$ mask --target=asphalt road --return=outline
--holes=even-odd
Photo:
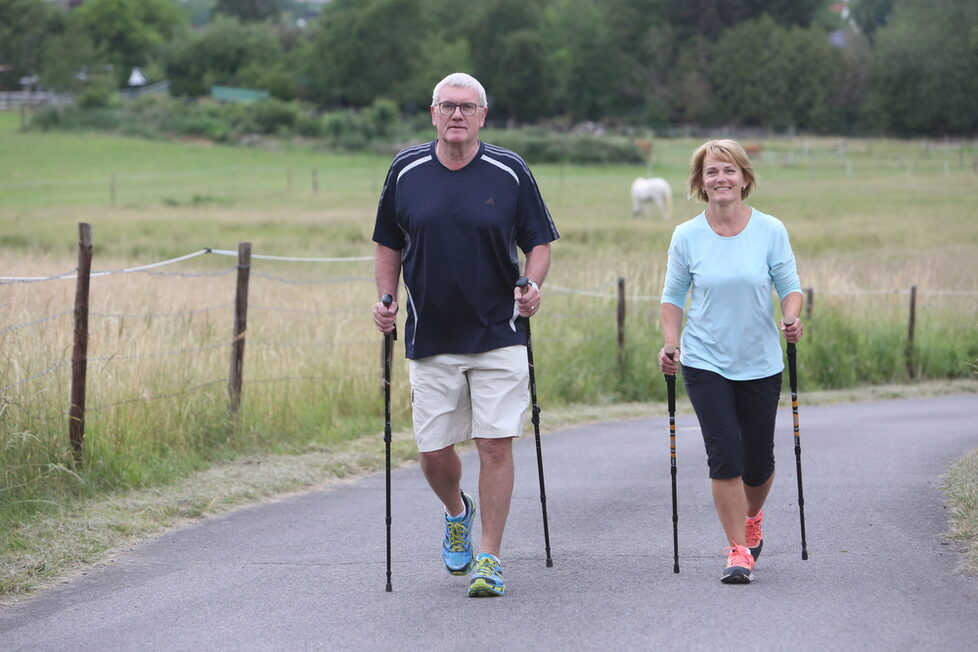
[[[809,560],[802,562],[790,411],[780,413],[777,440],[779,474],[765,511],[765,545],[751,586],[721,585],[723,537],[710,500],[703,446],[692,414],[678,416],[680,574],[674,574],[667,418],[662,416],[574,428],[546,435],[543,443],[554,567],[546,567],[532,432],[517,443],[517,485],[502,558],[509,592],[503,599],[467,599],[465,578],[449,576],[440,565],[441,512],[415,464],[394,471],[393,593],[385,593],[384,474],[347,485],[239,510],[164,535],[75,580],[0,611],[0,650],[361,650],[562,649],[967,650],[978,650],[978,579],[955,572],[962,558],[945,539],[947,516],[939,480],[949,464],[978,445],[975,395],[914,400],[800,407]],[[476,488],[477,458],[467,452],[465,487]]]

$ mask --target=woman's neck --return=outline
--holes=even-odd
[[[731,236],[739,234],[746,226],[750,218],[751,208],[739,201],[721,204],[710,204],[706,211],[706,217],[711,227],[719,236]]]

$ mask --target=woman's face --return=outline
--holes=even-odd
[[[703,189],[707,196],[710,204],[722,204],[741,200],[743,188],[746,184],[742,170],[738,165],[732,162],[719,159],[712,155],[707,155],[704,160],[702,181]]]

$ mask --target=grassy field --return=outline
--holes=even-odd
[[[53,527],[90,501],[127,500],[132,491],[156,492],[189,476],[260,455],[312,455],[327,473],[332,454],[363,434],[376,434],[382,416],[378,381],[380,339],[368,319],[374,293],[370,261],[312,262],[252,260],[242,413],[237,425],[228,420],[226,406],[235,258],[211,253],[153,270],[97,277],[92,280],[85,452],[83,465],[72,465],[66,437],[74,280],[0,283],[0,557],[20,560],[0,577],[0,595],[22,590],[48,571],[30,562],[50,540],[31,535],[46,522]],[[974,193],[976,144],[798,138],[764,142],[757,168],[761,183],[752,203],[786,222],[805,286],[814,288],[814,311],[799,351],[801,391],[907,382],[906,349],[910,286],[918,286],[912,369],[915,380],[974,378],[978,349],[978,196]],[[70,271],[77,263],[77,222],[93,224],[95,270],[122,270],[210,248],[234,250],[240,241],[252,242],[254,254],[296,257],[370,257],[373,213],[390,157],[374,155],[334,155],[303,145],[234,148],[199,142],[156,142],[93,135],[19,133],[17,114],[0,112],[0,277],[45,277]],[[545,409],[557,405],[609,405],[663,400],[664,388],[652,355],[660,346],[657,318],[666,249],[675,223],[699,212],[704,205],[683,199],[687,159],[699,140],[656,140],[652,170],[674,185],[674,222],[631,217],[628,189],[633,177],[647,174],[644,166],[532,166],[561,233],[534,333],[540,395]],[[616,344],[616,283],[625,278],[627,299],[626,348],[620,366]],[[409,421],[406,367],[395,367],[394,421],[403,428]],[[199,497],[169,516],[191,518],[208,510]],[[64,551],[67,561],[47,564],[62,569],[85,552]],[[109,529],[133,528],[119,519]]]

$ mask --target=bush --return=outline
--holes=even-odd
[[[387,138],[401,132],[401,121],[398,107],[393,101],[382,98],[378,98],[362,112],[374,137],[381,138]]]
[[[246,113],[258,133],[265,134],[289,134],[299,119],[299,107],[294,103],[285,102],[274,98],[268,98],[246,106]]]
[[[518,153],[529,163],[544,163],[567,162],[591,164],[598,163],[645,163],[642,154],[627,137],[613,135],[569,134],[529,128],[527,129],[492,129],[487,132],[485,140]]]
[[[185,101],[165,96],[147,96],[123,103],[120,107],[102,106],[98,108],[46,108],[37,112],[33,125],[42,129],[95,129],[151,138],[161,138],[167,134],[199,136],[220,142],[233,142],[245,135],[252,134],[288,138],[295,133],[320,140],[326,148],[348,151],[387,151],[404,143],[430,139],[434,134],[427,111],[405,118],[401,116],[395,102],[380,98],[364,110],[334,110],[318,116],[307,105],[270,98],[251,104],[221,104],[209,99]],[[519,153],[528,163],[555,163],[616,164],[645,163],[641,151],[624,135],[574,134],[538,128],[486,129],[484,140]]]
[[[328,146],[351,150],[358,150],[363,149],[369,145],[369,124],[362,114],[352,111],[333,111],[322,115],[323,137]]]

